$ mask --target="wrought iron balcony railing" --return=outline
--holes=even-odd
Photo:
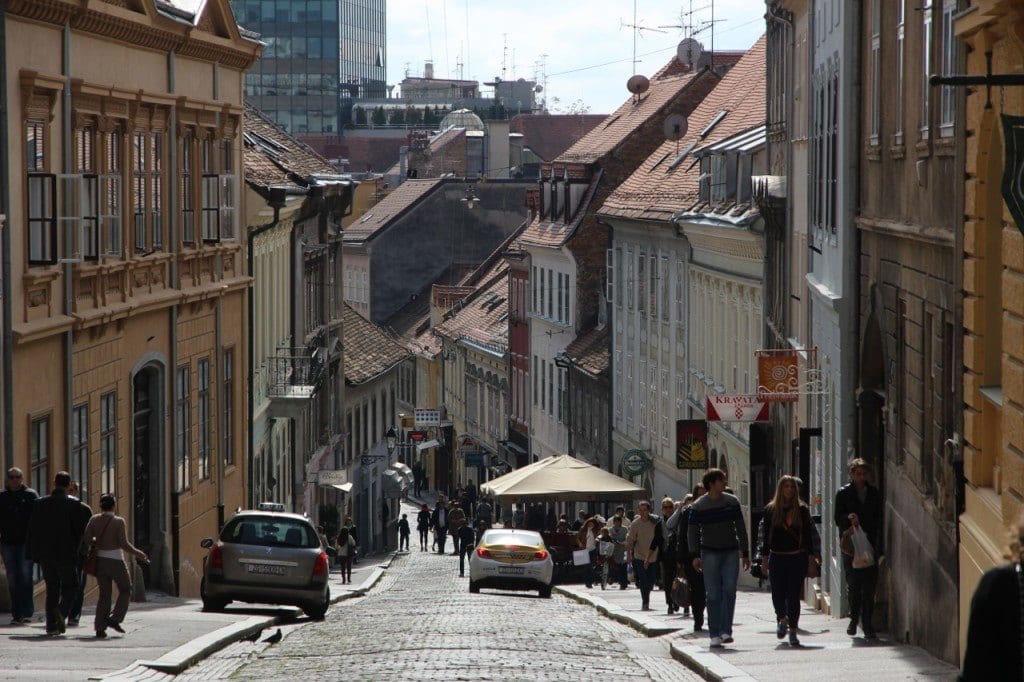
[[[268,372],[267,396],[272,399],[310,399],[316,394],[324,371],[324,364],[318,353],[310,353],[304,348],[282,349],[283,353],[267,358]]]

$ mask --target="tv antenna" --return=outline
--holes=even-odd
[[[659,28],[644,26],[638,23],[637,12],[637,8],[638,0],[634,0],[633,5],[633,19],[632,23],[626,23],[620,19],[620,28],[631,28],[633,32],[633,53],[632,57],[633,71],[636,72],[639,61],[637,58],[637,37],[643,30],[661,33],[667,32]]]
[[[714,25],[728,20],[726,19],[715,19],[715,1],[711,0],[709,4],[694,9],[693,0],[689,0],[689,10],[680,12],[679,24],[669,25],[659,25],[659,28],[675,28],[681,30],[685,37],[684,41],[694,38],[704,32],[710,30],[711,40],[711,65],[713,69],[714,41]],[[710,8],[710,19],[698,21],[694,19],[696,14]],[[688,63],[695,69],[696,59],[686,62],[683,57],[682,50],[682,42],[677,53],[677,57],[681,63]]]

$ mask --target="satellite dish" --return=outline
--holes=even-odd
[[[699,41],[693,38],[687,38],[678,43],[676,59],[682,65],[693,69],[699,61],[703,53],[703,46]]]
[[[649,79],[645,76],[638,74],[629,78],[627,82],[627,90],[635,95],[639,95],[645,92],[649,89],[650,83]]]
[[[543,86],[538,84],[534,86],[534,91],[535,93],[539,93],[543,91]]]
[[[669,141],[678,141],[685,135],[688,129],[688,122],[686,117],[680,114],[672,114],[666,118],[663,124],[663,131],[665,138]]]

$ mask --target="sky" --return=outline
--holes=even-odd
[[[675,56],[677,43],[687,35],[677,25],[690,24],[706,28],[695,37],[709,50],[711,42],[711,0],[635,0],[636,17],[633,0],[387,0],[387,53],[388,83],[397,84],[406,76],[423,76],[424,61],[433,60],[435,77],[490,81],[495,77],[536,79],[540,84],[546,71],[547,87],[540,97],[546,96],[549,110],[556,114],[582,110],[595,114],[610,114],[630,96],[624,84],[634,72],[649,76]],[[714,0],[714,49],[733,50],[750,48],[765,30],[763,0]],[[637,65],[633,66],[635,34]]]

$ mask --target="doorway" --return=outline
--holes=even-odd
[[[154,577],[151,573],[160,563],[162,544],[161,463],[163,459],[163,421],[159,418],[163,411],[163,367],[150,363],[136,373],[132,381],[132,517],[133,544],[149,554],[152,560],[149,565],[143,567],[146,585],[152,585]]]

